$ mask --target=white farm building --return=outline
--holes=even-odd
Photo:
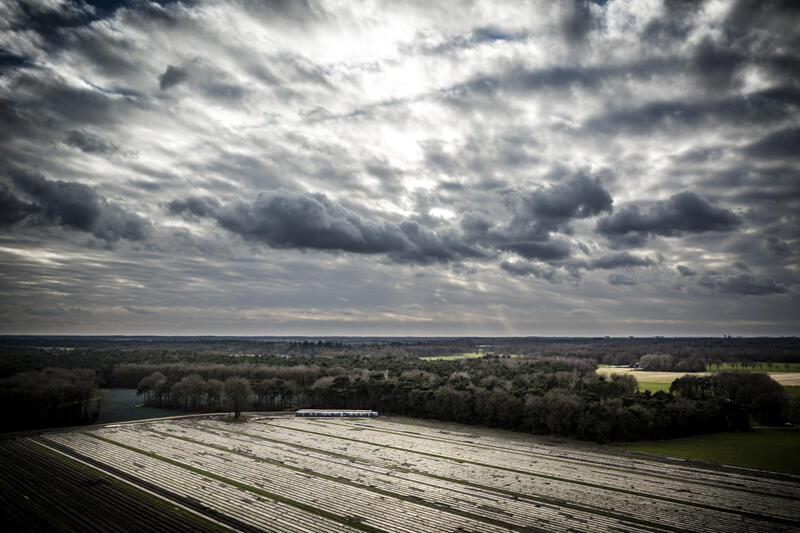
[[[359,417],[378,417],[378,411],[366,410],[345,410],[323,409],[303,409],[296,411],[295,416],[298,417],[344,417],[348,418]]]

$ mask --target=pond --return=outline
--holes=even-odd
[[[136,389],[108,388],[108,397],[101,409],[99,417],[96,423],[106,423],[164,417],[182,414],[181,412],[171,410],[147,407],[142,406],[143,401],[143,397],[136,394]]]

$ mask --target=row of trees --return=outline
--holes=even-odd
[[[766,374],[746,372],[721,372],[706,376],[684,376],[673,381],[670,387],[670,392],[680,398],[703,401],[731,402],[744,408],[759,422],[765,424],[779,424],[784,420],[787,403],[786,394],[783,387]]]
[[[665,353],[654,353],[652,354],[646,354],[641,357],[638,362],[639,366],[642,370],[653,371],[699,372],[706,371],[706,361],[693,356],[679,358]]]
[[[144,396],[146,403],[160,407],[175,407],[194,411],[199,410],[206,410],[217,411],[225,407],[233,411],[238,420],[242,410],[249,405],[252,392],[250,382],[247,378],[235,376],[228,377],[224,382],[216,379],[206,380],[198,374],[191,374],[182,378],[176,383],[172,384],[163,373],[156,371],[140,381],[136,393]]]
[[[2,420],[2,430],[6,430],[88,424],[96,420],[105,397],[105,391],[100,389],[94,371],[85,369],[48,368],[41,371],[21,372],[0,380],[0,401],[5,408]]]
[[[368,408],[389,413],[483,425],[597,441],[667,438],[706,432],[747,429],[751,415],[764,424],[780,421],[785,403],[781,387],[766,375],[721,373],[714,376],[711,387],[694,382],[678,380],[670,393],[638,393],[636,379],[628,375],[614,375],[608,380],[585,368],[583,362],[560,358],[530,364],[514,360],[472,360],[424,362],[425,370],[412,366],[399,372],[364,368],[347,370],[342,367],[308,369],[295,375],[302,381],[272,377],[252,380],[242,376],[250,390],[245,401],[258,411],[288,408]],[[159,370],[140,380],[139,390],[152,405],[193,409],[218,409],[226,388],[219,380],[196,373],[171,381]],[[304,381],[309,371],[320,376],[312,384]],[[230,366],[246,372],[248,366]]]

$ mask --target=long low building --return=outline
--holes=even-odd
[[[378,417],[378,411],[366,410],[346,410],[324,409],[303,409],[296,411],[295,416],[298,417],[345,417],[349,418],[358,417]]]

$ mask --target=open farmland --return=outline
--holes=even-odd
[[[20,447],[45,446],[106,471],[239,530],[298,531],[592,531],[753,532],[797,531],[800,527],[800,477],[732,468],[709,469],[690,463],[667,462],[585,445],[556,443],[519,434],[458,426],[414,422],[407,419],[300,419],[278,415],[235,424],[211,418],[167,420],[49,433],[4,442],[4,455],[14,454]]]
[[[660,383],[669,383],[685,375],[700,376],[710,375],[710,372],[682,372],[660,371],[647,371],[634,368],[606,367],[602,367],[597,370],[598,374],[609,376],[613,374],[624,374],[633,375],[639,382]],[[800,385],[800,372],[771,372],[764,372],[781,385],[786,386],[796,386]],[[739,370],[750,371],[747,369],[736,369]]]

